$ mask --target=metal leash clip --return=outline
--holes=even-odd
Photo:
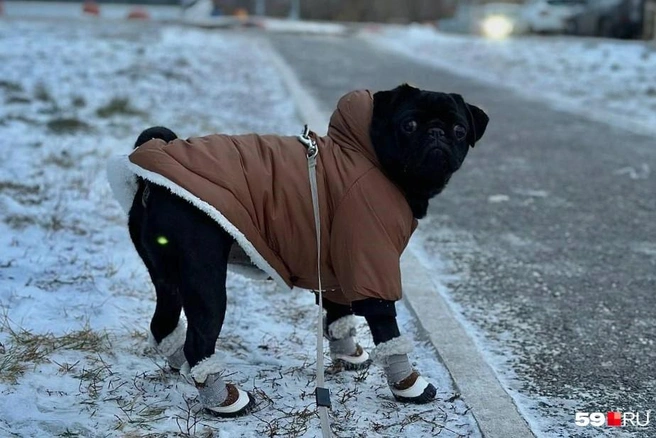
[[[315,158],[318,153],[318,146],[315,140],[309,136],[310,130],[307,124],[304,126],[303,133],[297,137],[301,143],[305,145],[307,149],[307,158]]]

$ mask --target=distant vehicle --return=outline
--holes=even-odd
[[[441,31],[453,33],[470,33],[472,30],[472,17],[474,17],[474,9],[471,4],[459,2],[456,7],[455,13],[452,17],[439,19],[436,23],[437,28]]]
[[[584,10],[576,14],[569,19],[567,23],[567,32],[571,34],[593,36],[619,38],[635,38],[640,36],[642,24],[643,4],[643,0],[588,0],[587,4]]]
[[[527,32],[527,27],[522,15],[522,6],[517,4],[505,3],[489,3],[484,5],[481,9],[475,12],[477,16],[474,31],[487,37],[496,39],[508,37],[512,34],[521,34]]]
[[[530,32],[537,33],[561,33],[567,31],[568,20],[579,12],[583,11],[586,5],[586,0],[529,0],[525,5],[522,12],[522,16]]]

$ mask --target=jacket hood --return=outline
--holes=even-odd
[[[331,138],[342,148],[354,150],[364,155],[378,167],[380,167],[377,157],[370,138],[370,128],[373,112],[373,94],[368,90],[356,90],[344,95],[339,101],[336,108],[331,117],[327,134]]]

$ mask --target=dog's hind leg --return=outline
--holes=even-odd
[[[231,384],[226,384],[221,377],[222,368],[215,354],[215,346],[223,324],[227,304],[226,283],[228,259],[233,240],[231,236],[206,215],[185,201],[156,186],[151,186],[151,191],[145,211],[145,227],[141,238],[157,272],[162,272],[166,278],[174,280],[178,288],[178,294],[188,322],[184,350],[187,364],[182,370],[185,375],[192,379],[199,392],[201,402],[206,409],[217,416],[235,416],[247,413],[254,404],[253,397]]]
[[[181,368],[185,361],[183,350],[186,328],[180,318],[182,307],[182,303],[178,293],[179,279],[175,279],[175,271],[169,272],[158,270],[148,254],[142,236],[145,225],[144,219],[145,209],[143,199],[144,190],[146,186],[144,182],[140,182],[139,187],[129,214],[129,219],[128,223],[130,235],[136,250],[147,268],[156,291],[157,298],[155,311],[150,324],[150,341],[159,353],[166,358],[168,363],[172,370],[177,371]]]
[[[182,306],[178,288],[180,282],[175,270],[158,269],[148,254],[142,236],[146,227],[145,218],[147,198],[150,192],[150,185],[142,179],[138,179],[138,188],[130,210],[128,223],[131,238],[136,249],[148,270],[156,290],[157,299],[155,311],[150,324],[151,341],[159,353],[164,356],[172,369],[178,371],[186,361],[183,350],[186,330],[184,323],[180,321]],[[176,134],[168,128],[158,126],[145,129],[137,138],[134,146],[135,148],[152,139],[157,138],[169,142],[177,138]]]

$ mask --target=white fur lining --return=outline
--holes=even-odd
[[[413,351],[413,344],[411,340],[405,336],[401,336],[394,338],[389,341],[378,344],[371,353],[372,360],[379,362],[383,361],[386,356],[407,354]]]
[[[121,156],[113,157],[108,160],[107,167],[107,175],[108,181],[116,199],[127,214],[130,210],[138,187],[135,174],[129,171],[125,164],[124,160],[128,160],[126,154]]]
[[[191,377],[197,383],[204,383],[210,374],[216,374],[220,373],[221,369],[221,365],[218,354],[214,353],[213,355],[203,360],[198,363],[185,374]],[[189,365],[185,361],[184,367],[187,372]]]
[[[111,158],[107,166],[110,185],[117,199],[128,213],[137,189],[135,175],[163,187],[167,188],[174,194],[186,200],[200,210],[207,214],[233,237],[255,265],[262,270],[282,287],[289,289],[289,287],[275,269],[260,255],[252,244],[225,216],[212,206],[163,176],[145,169],[129,161],[127,154]]]
[[[165,357],[173,355],[180,347],[184,345],[186,337],[186,327],[184,323],[180,321],[174,330],[158,344],[150,331],[149,332],[149,341],[150,345],[155,347],[158,353]]]
[[[342,317],[332,323],[328,327],[328,335],[329,339],[343,339],[348,337],[355,336],[356,332],[356,318],[352,315],[349,315]]]

